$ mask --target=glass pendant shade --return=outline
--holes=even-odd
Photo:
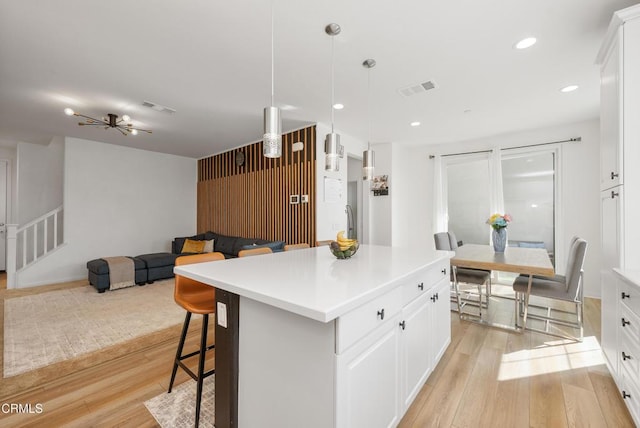
[[[281,156],[282,148],[281,139],[282,141],[281,120],[280,111],[276,106],[264,107],[264,124],[263,147],[263,156],[270,158],[277,158]]]
[[[373,179],[375,164],[375,152],[370,149],[363,151],[363,167],[362,171],[363,175],[363,180],[368,181],[374,180]]]
[[[339,162],[341,149],[340,140],[340,135],[332,132],[332,133],[326,135],[325,140],[325,170],[328,171],[339,172]]]

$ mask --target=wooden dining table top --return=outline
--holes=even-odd
[[[452,266],[509,272],[532,275],[554,276],[554,268],[545,249],[541,248],[507,247],[504,253],[498,253],[494,251],[492,246],[488,245],[468,244],[458,247],[455,251],[455,256],[449,260]]]

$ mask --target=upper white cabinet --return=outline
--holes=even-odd
[[[638,115],[640,111],[640,4],[615,13],[600,51],[597,60],[601,67],[601,180],[602,202],[610,206],[602,210],[603,271],[613,268],[640,268],[640,220],[640,173],[640,169],[635,165],[640,159],[640,120]],[[614,210],[610,199],[611,195],[619,199]],[[609,235],[616,232],[615,237]],[[616,248],[611,247],[612,242]]]

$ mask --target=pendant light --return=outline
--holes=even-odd
[[[367,59],[362,64],[368,71],[368,111],[368,146],[367,150],[363,151],[363,163],[362,176],[364,181],[369,181],[373,180],[373,177],[375,165],[375,152],[371,148],[371,102],[370,98],[371,98],[370,78],[371,68],[375,67],[376,63],[375,59]]]
[[[282,151],[282,134],[280,109],[274,106],[274,7],[272,3],[271,18],[271,106],[264,108],[264,123],[263,146],[263,156],[270,158],[280,158]]]
[[[343,155],[343,147],[340,143],[340,135],[334,132],[334,48],[334,41],[333,37],[339,34],[341,30],[340,25],[332,23],[325,27],[325,32],[332,37],[331,66],[331,133],[326,135],[325,140],[325,171],[339,171],[339,160]]]

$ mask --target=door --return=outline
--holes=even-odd
[[[5,226],[7,218],[7,201],[8,163],[6,160],[0,160],[0,271],[6,271],[6,226]]]

